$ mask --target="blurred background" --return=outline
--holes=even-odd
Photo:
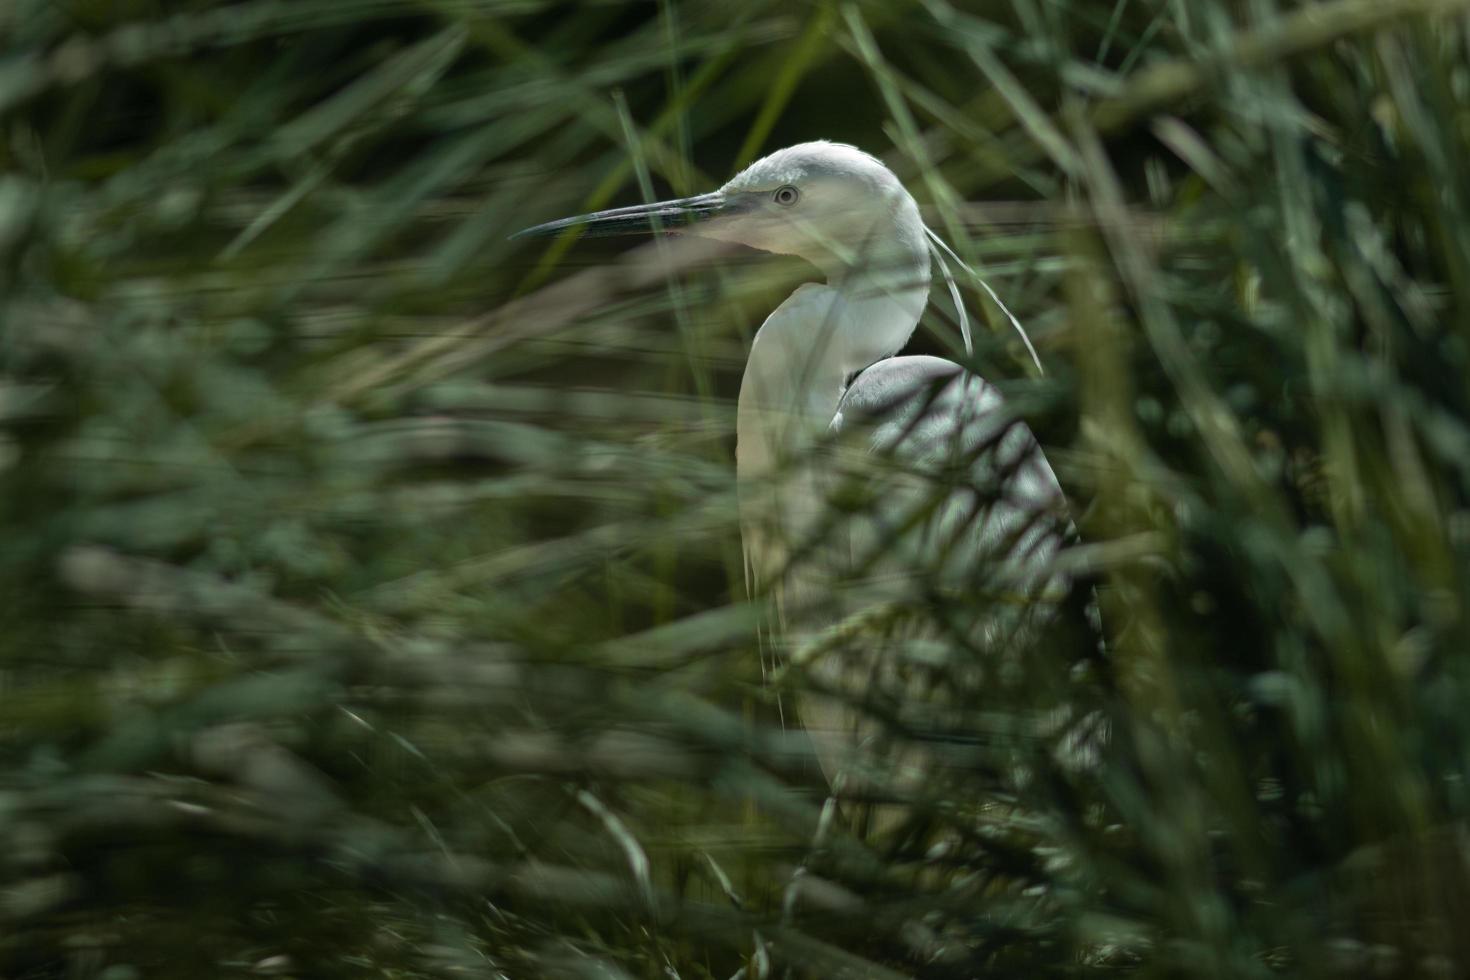
[[[1470,975],[1469,660],[1470,563],[1470,4],[1459,0],[584,0],[5,0],[0,20],[0,977],[309,977],[1452,977]],[[1039,378],[1002,316],[971,290],[969,308],[986,321],[969,364],[1000,386],[1036,431],[1072,500],[1101,607],[1108,652],[1075,694],[1111,726],[1102,764],[1062,775],[1039,765],[1023,698],[977,711],[973,761],[936,775],[906,832],[873,840],[819,822],[827,790],[781,697],[801,676],[763,680],[733,498],[733,401],[752,331],[810,269],[798,260],[634,242],[506,242],[511,231],[566,214],[713,189],[764,152],[817,137],[853,143],[883,158],[1032,331],[1047,371]],[[910,351],[957,355],[954,310],[940,288]]]

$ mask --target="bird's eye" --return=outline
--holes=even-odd
[[[775,191],[773,197],[774,201],[782,206],[789,207],[795,204],[800,196],[798,190],[793,186],[789,185],[785,185]]]

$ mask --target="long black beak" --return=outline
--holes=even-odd
[[[588,236],[606,236],[632,234],[645,234],[666,230],[676,230],[712,218],[722,212],[726,203],[723,193],[714,192],[692,197],[602,211],[560,219],[521,230],[510,236],[510,240],[552,236],[570,228],[583,228]]]

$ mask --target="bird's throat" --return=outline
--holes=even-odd
[[[883,275],[850,271],[827,286],[809,284],[798,289],[766,320],[755,337],[741,386],[737,422],[737,466],[741,479],[759,476],[806,451],[828,431],[848,381],[868,366],[898,352],[912,335],[927,302],[929,281],[927,261],[897,274]]]

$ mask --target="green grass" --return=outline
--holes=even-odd
[[[1470,971],[1470,873],[1464,853],[1470,749],[1470,15],[1458,0],[1047,0],[631,4],[488,0],[14,1],[0,8],[0,676],[0,969],[5,977],[245,976],[768,977],[1454,977]],[[808,268],[790,260],[650,245],[507,243],[514,229],[582,210],[711,189],[760,153],[812,137],[849,141],[882,156],[1030,328],[1048,370],[1037,380],[1004,319],[986,305],[974,365],[1023,409],[1063,479],[1088,548],[1109,647],[1065,696],[1110,721],[1103,764],[1084,773],[1054,771],[1032,732],[1083,641],[1059,640],[970,704],[966,750],[927,784],[906,836],[866,841],[822,817],[825,788],[781,711],[802,671],[761,681],[757,606],[745,597],[733,487],[733,401],[750,335]],[[955,330],[941,288],[912,350],[953,353]]]

